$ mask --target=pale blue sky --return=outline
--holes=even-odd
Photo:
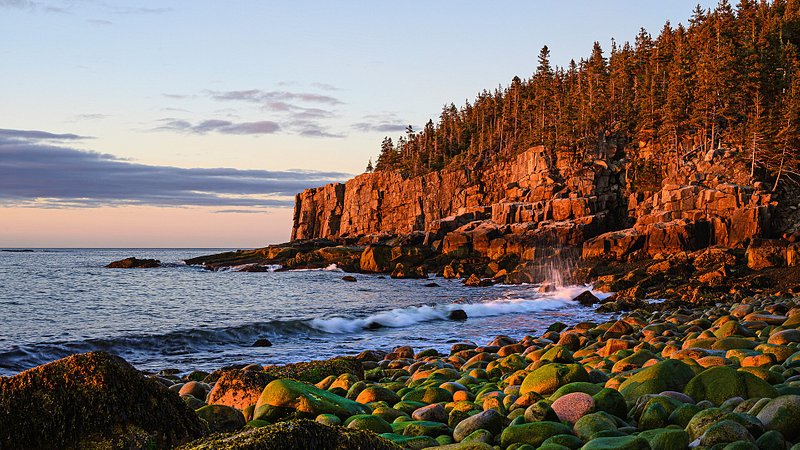
[[[551,48],[553,63],[560,65],[587,55],[596,39],[608,50],[611,36],[622,42],[633,39],[641,26],[656,35],[666,20],[685,23],[698,0],[641,1],[474,1],[398,2],[364,1],[317,2],[305,1],[191,1],[127,2],[79,0],[0,0],[0,127],[16,140],[13,130],[37,130],[61,134],[68,133],[92,139],[48,139],[47,145],[105,153],[140,164],[165,166],[160,169],[221,167],[267,171],[315,170],[348,174],[362,171],[368,158],[376,156],[381,138],[408,124],[419,125],[438,115],[444,103],[461,105],[481,90],[507,84],[514,75],[529,76],[535,68],[538,51],[545,44]],[[142,196],[107,199],[87,191],[83,197],[59,198],[57,184],[50,193],[4,195],[0,182],[0,213],[13,217],[46,207],[79,223],[110,208],[145,208],[153,215],[185,197],[160,204]],[[272,212],[262,228],[241,230],[239,239],[212,241],[217,245],[251,246],[287,239],[290,225],[287,210],[274,211],[275,200],[290,204],[285,192],[264,190],[265,204],[253,206],[253,201],[230,201],[231,192],[221,192],[218,211],[237,211],[261,208]],[[31,239],[21,219],[0,229],[0,245],[92,245],[92,240],[78,240],[56,232],[44,240]],[[167,242],[142,239],[118,240],[95,234],[96,245],[153,245]],[[249,214],[225,213],[233,228]],[[327,177],[302,177],[308,184],[344,176],[330,173]],[[194,245],[206,245],[213,242],[200,236]],[[203,202],[186,207],[215,209]],[[699,1],[703,7],[712,7],[716,1]]]

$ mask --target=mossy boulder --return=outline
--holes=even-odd
[[[624,381],[619,387],[619,392],[624,396],[626,400],[632,401],[643,395],[650,394],[657,394],[661,392],[670,390],[679,391],[683,390],[685,386],[696,374],[691,367],[681,361],[669,359],[655,364],[639,371]]]
[[[443,435],[450,435],[450,428],[445,424],[437,422],[423,421],[411,421],[403,424],[403,435],[408,436],[424,436],[437,437]]]
[[[541,422],[529,423],[518,425],[510,425],[503,430],[500,437],[500,441],[501,447],[506,448],[513,444],[528,444],[535,448],[540,446],[545,440],[553,436],[563,434],[571,434],[571,429],[567,426],[557,422],[543,421]]]
[[[285,450],[304,449],[327,450],[345,450],[357,448],[363,450],[397,450],[401,448],[388,440],[367,431],[350,429],[338,426],[328,426],[309,420],[302,419],[283,422],[268,426],[249,429],[238,434],[215,434],[183,446],[178,450]]]
[[[543,445],[559,445],[566,448],[573,450],[577,450],[583,445],[583,441],[579,438],[571,434],[561,434],[552,436],[544,441]]]
[[[641,437],[635,436],[618,436],[614,437],[602,437],[590,440],[580,450],[648,450],[651,448],[647,440]]]
[[[589,441],[599,433],[617,430],[617,424],[613,417],[606,413],[602,412],[598,412],[586,415],[577,420],[573,428],[575,436],[576,435],[585,442]]]
[[[210,431],[215,432],[231,432],[241,429],[245,424],[245,418],[241,411],[235,408],[223,405],[208,405],[196,410],[198,416],[207,422]]]
[[[262,418],[267,412],[278,408],[295,411],[301,415],[305,415],[312,418],[322,414],[333,414],[343,419],[358,414],[370,414],[371,410],[366,406],[314,386],[290,379],[281,379],[273,381],[266,386],[256,405],[254,419]]]
[[[279,366],[268,366],[264,368],[264,372],[275,378],[289,378],[307,383],[314,384],[318,383],[330,375],[338,377],[343,374],[350,374],[354,375],[359,379],[364,379],[364,370],[359,359],[352,357],[340,357],[331,359],[296,363]]]
[[[718,422],[709,427],[701,437],[701,445],[708,447],[713,447],[720,444],[724,444],[741,441],[755,442],[755,439],[743,425],[733,420],[727,419]]]
[[[688,433],[682,429],[668,428],[661,428],[659,429],[648,430],[640,433],[639,436],[647,440],[652,450],[663,450],[684,449],[688,447],[690,442]]]
[[[154,379],[147,378],[121,358],[100,351],[70,356],[26,371],[12,377],[0,377],[0,449],[50,449],[102,447],[113,442],[126,447],[147,447],[168,448],[196,439],[208,431],[206,425],[179,396]]]
[[[520,396],[532,391],[542,395],[548,395],[552,394],[559,388],[570,383],[579,382],[589,382],[589,375],[581,364],[571,364],[551,363],[542,366],[527,375],[523,381],[520,390]]]
[[[787,439],[794,442],[800,438],[800,396],[796,395],[783,395],[775,398],[771,400],[758,412],[757,417],[764,425],[766,429],[778,431]]]
[[[725,400],[735,397],[740,397],[744,399],[755,398],[773,398],[777,396],[777,391],[770,384],[748,372],[738,371],[730,367],[720,366],[707,369],[693,378],[685,387],[684,393],[696,401],[708,400],[717,405],[721,405]]]
[[[388,433],[392,432],[392,427],[388,422],[379,416],[367,414],[361,414],[352,416],[345,421],[344,424],[347,428],[370,431],[377,434]]]

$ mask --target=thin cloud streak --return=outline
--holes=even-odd
[[[273,134],[281,130],[280,125],[275,122],[271,121],[243,122],[237,123],[225,120],[207,120],[194,124],[184,120],[164,119],[165,124],[157,128],[157,130],[167,130],[198,134],[205,134],[214,132],[223,134],[236,135],[250,135]]]
[[[93,139],[93,137],[76,135],[71,133],[59,134],[36,130],[0,129],[0,138],[31,140],[78,140]]]
[[[112,155],[78,150],[28,139],[0,137],[0,205],[57,208],[92,207],[132,205],[165,206],[199,206],[243,208],[287,207],[293,205],[293,196],[304,189],[348,178],[349,174],[336,172],[245,170],[229,168],[191,169],[168,166],[155,166],[129,162]]]

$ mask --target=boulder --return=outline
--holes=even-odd
[[[562,396],[555,400],[551,406],[561,421],[565,422],[574,423],[586,414],[593,412],[595,405],[595,401],[591,395],[581,392],[574,392]]]
[[[245,426],[245,418],[241,411],[233,407],[222,405],[207,405],[196,410],[197,415],[208,423],[210,432],[231,432],[236,431]]]
[[[690,380],[685,388],[684,393],[696,401],[708,400],[716,405],[720,405],[730,398],[739,397],[744,399],[755,398],[773,398],[777,396],[777,391],[767,382],[748,372],[736,370],[730,367],[719,366],[707,369]]]
[[[296,363],[279,366],[269,366],[263,367],[266,373],[276,378],[291,378],[296,380],[314,384],[319,382],[325,378],[332,375],[337,376],[348,373],[354,375],[360,379],[364,379],[364,372],[359,359],[352,357],[340,357],[327,360],[322,360]]]
[[[264,371],[258,370],[242,370],[234,369],[223,372],[208,395],[207,402],[209,404],[225,405],[242,410],[251,405],[255,405],[264,389],[268,384],[276,378]]]
[[[368,245],[361,254],[360,259],[360,268],[362,272],[383,273],[387,272],[391,267],[391,261],[392,253],[390,247],[383,245]]]
[[[796,395],[782,395],[771,400],[758,412],[757,417],[764,425],[766,429],[778,431],[788,440],[795,442],[800,438],[800,411],[800,396]]]
[[[0,377],[0,449],[55,449],[71,447],[81,448],[109,446],[113,443],[127,447],[146,447],[169,448],[200,437],[208,428],[179,397],[154,379],[147,378],[121,358],[102,352],[92,352],[72,356],[28,370],[12,377]]]
[[[650,450],[651,448],[647,440],[638,436],[617,436],[615,437],[602,437],[590,440],[580,450]]]
[[[546,421],[529,423],[518,425],[510,425],[503,430],[500,437],[500,444],[502,448],[506,448],[513,444],[527,444],[536,448],[540,446],[544,441],[553,436],[564,434],[571,434],[571,429],[567,426],[561,423]]]
[[[601,302],[600,299],[595,296],[592,292],[587,290],[583,292],[574,298],[573,297],[573,301],[577,302],[583,306],[592,306]]]
[[[391,425],[384,419],[378,416],[370,414],[361,414],[352,416],[345,421],[344,424],[347,428],[370,431],[376,434],[391,433],[392,429]]]
[[[456,425],[453,431],[453,437],[456,442],[460,442],[469,435],[479,429],[483,429],[488,431],[494,436],[498,435],[503,429],[506,420],[504,416],[493,409],[488,409],[463,420]]]
[[[643,395],[648,394],[657,394],[664,391],[674,390],[682,391],[686,385],[695,375],[694,371],[686,364],[678,360],[665,360],[640,370],[623,382],[619,387],[619,392],[628,400],[634,400]]]
[[[294,411],[299,414],[314,418],[320,414],[332,414],[342,419],[358,414],[371,414],[371,409],[359,403],[307,384],[289,379],[279,379],[271,382],[266,386],[255,406],[254,419],[260,418],[275,408]]]
[[[179,450],[216,450],[221,449],[254,450],[291,450],[300,449],[333,450],[361,449],[366,450],[399,450],[400,447],[385,439],[367,431],[346,428],[339,426],[328,426],[309,420],[294,420],[256,428],[251,428],[236,434],[215,434],[180,447]]]
[[[549,363],[538,368],[526,376],[522,383],[519,394],[523,395],[529,392],[535,392],[541,395],[548,395],[553,393],[560,387],[573,382],[585,382],[590,380],[588,374],[582,365],[576,364]]]

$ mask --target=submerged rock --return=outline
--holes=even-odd
[[[122,268],[126,269],[135,268],[156,268],[161,267],[161,263],[159,260],[151,259],[138,259],[134,257],[130,257],[121,260],[112,262],[105,266],[107,268]]]
[[[448,320],[461,321],[465,320],[468,318],[467,314],[464,310],[460,309],[455,309],[457,310],[452,310],[448,315]]]
[[[169,448],[200,437],[206,432],[207,428],[197,415],[174,393],[155,380],[147,378],[121,358],[102,352],[92,352],[72,356],[28,370],[12,377],[0,377],[0,449],[48,449],[105,447],[124,448]]]

